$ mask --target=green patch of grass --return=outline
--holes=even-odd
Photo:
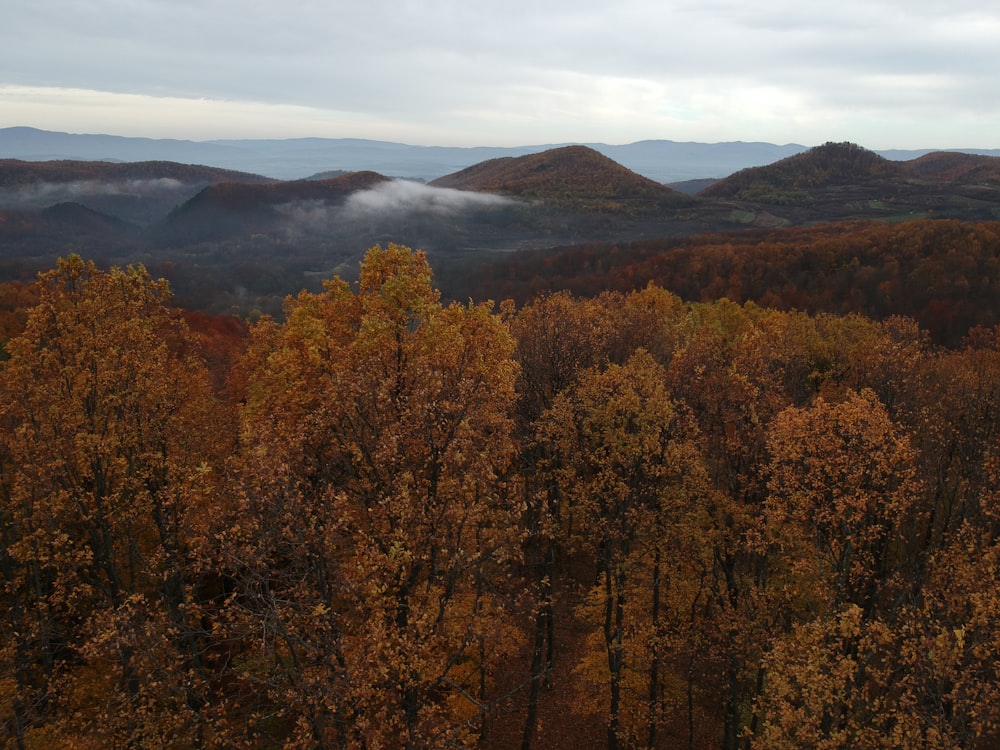
[[[752,211],[738,209],[734,209],[729,213],[728,218],[730,222],[742,224],[752,224],[756,219],[756,213]]]

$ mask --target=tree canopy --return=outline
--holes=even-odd
[[[369,250],[355,284],[336,278],[287,300],[283,317],[232,327],[174,309],[167,285],[139,267],[105,269],[70,256],[24,291],[0,366],[0,738],[11,748],[88,747],[257,748],[766,748],[992,748],[1000,741],[1000,510],[1000,329],[976,327],[959,346],[939,347],[913,318],[788,311],[735,300],[687,301],[656,285],[584,298],[557,292],[517,304],[443,304],[424,253],[392,244]]]

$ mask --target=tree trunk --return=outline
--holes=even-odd
[[[542,665],[545,635],[545,614],[540,610],[535,619],[534,643],[530,673],[530,679],[527,712],[521,746],[522,750],[530,750],[537,727],[538,700],[544,672]]]
[[[608,728],[608,750],[618,750],[619,745],[621,694],[621,681],[623,670],[623,658],[624,648],[622,640],[623,636],[624,606],[625,600],[623,587],[624,581],[624,572],[617,568],[612,576],[610,561],[605,570],[605,607],[604,632],[610,677],[609,681],[610,701]]]
[[[654,555],[652,584],[651,630],[652,634],[652,641],[649,674],[648,715],[648,735],[647,746],[650,750],[654,750],[656,744],[659,713],[658,709],[660,686],[659,682],[660,654],[659,632],[660,628],[660,603],[661,573],[660,569],[661,553],[657,545]]]

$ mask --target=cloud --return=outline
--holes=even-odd
[[[1000,103],[995,96],[1000,8],[980,0],[842,0],[817,4],[793,0],[624,0],[611,4],[594,0],[508,0],[409,2],[394,0],[291,0],[278,4],[261,0],[96,0],[86,3],[46,3],[35,0],[6,0],[0,41],[5,63],[0,75],[0,125],[26,124],[65,130],[89,121],[96,132],[163,136],[168,125],[176,137],[194,138],[199,127],[211,137],[278,137],[298,135],[387,138],[412,143],[447,145],[519,145],[568,142],[624,143],[649,138],[818,142],[854,137],[873,148],[914,145],[995,147],[1000,124]],[[62,91],[61,103],[20,107],[2,88]],[[102,107],[84,108],[71,90],[101,92]],[[884,101],[878,94],[887,81],[900,83]],[[746,108],[747,92],[771,92]],[[785,104],[796,107],[791,120],[786,115]],[[719,109],[700,109],[705,100]]]

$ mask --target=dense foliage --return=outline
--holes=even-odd
[[[528,301],[538,293],[563,290],[590,296],[605,290],[628,292],[652,282],[688,300],[709,301],[724,297],[740,302],[751,301],[770,308],[844,314],[857,313],[880,320],[899,314],[913,318],[929,331],[934,342],[957,347],[971,326],[1000,324],[1000,222],[971,223],[952,220],[919,220],[896,224],[877,222],[838,222],[808,227],[644,240],[627,243],[594,243],[508,259],[478,274],[473,286],[477,293]]]
[[[992,748],[1000,742],[1000,328],[974,327],[959,345],[939,348],[913,318],[782,310],[724,299],[688,303],[658,285],[582,298],[563,292],[505,305],[441,303],[425,255],[394,245],[369,250],[356,285],[336,279],[288,300],[282,321],[263,318],[248,330],[173,310],[166,285],[139,267],[103,271],[74,255],[17,297],[30,305],[0,363],[0,738],[11,747],[323,748]],[[955,234],[957,257],[968,239],[988,239],[989,226]]]

